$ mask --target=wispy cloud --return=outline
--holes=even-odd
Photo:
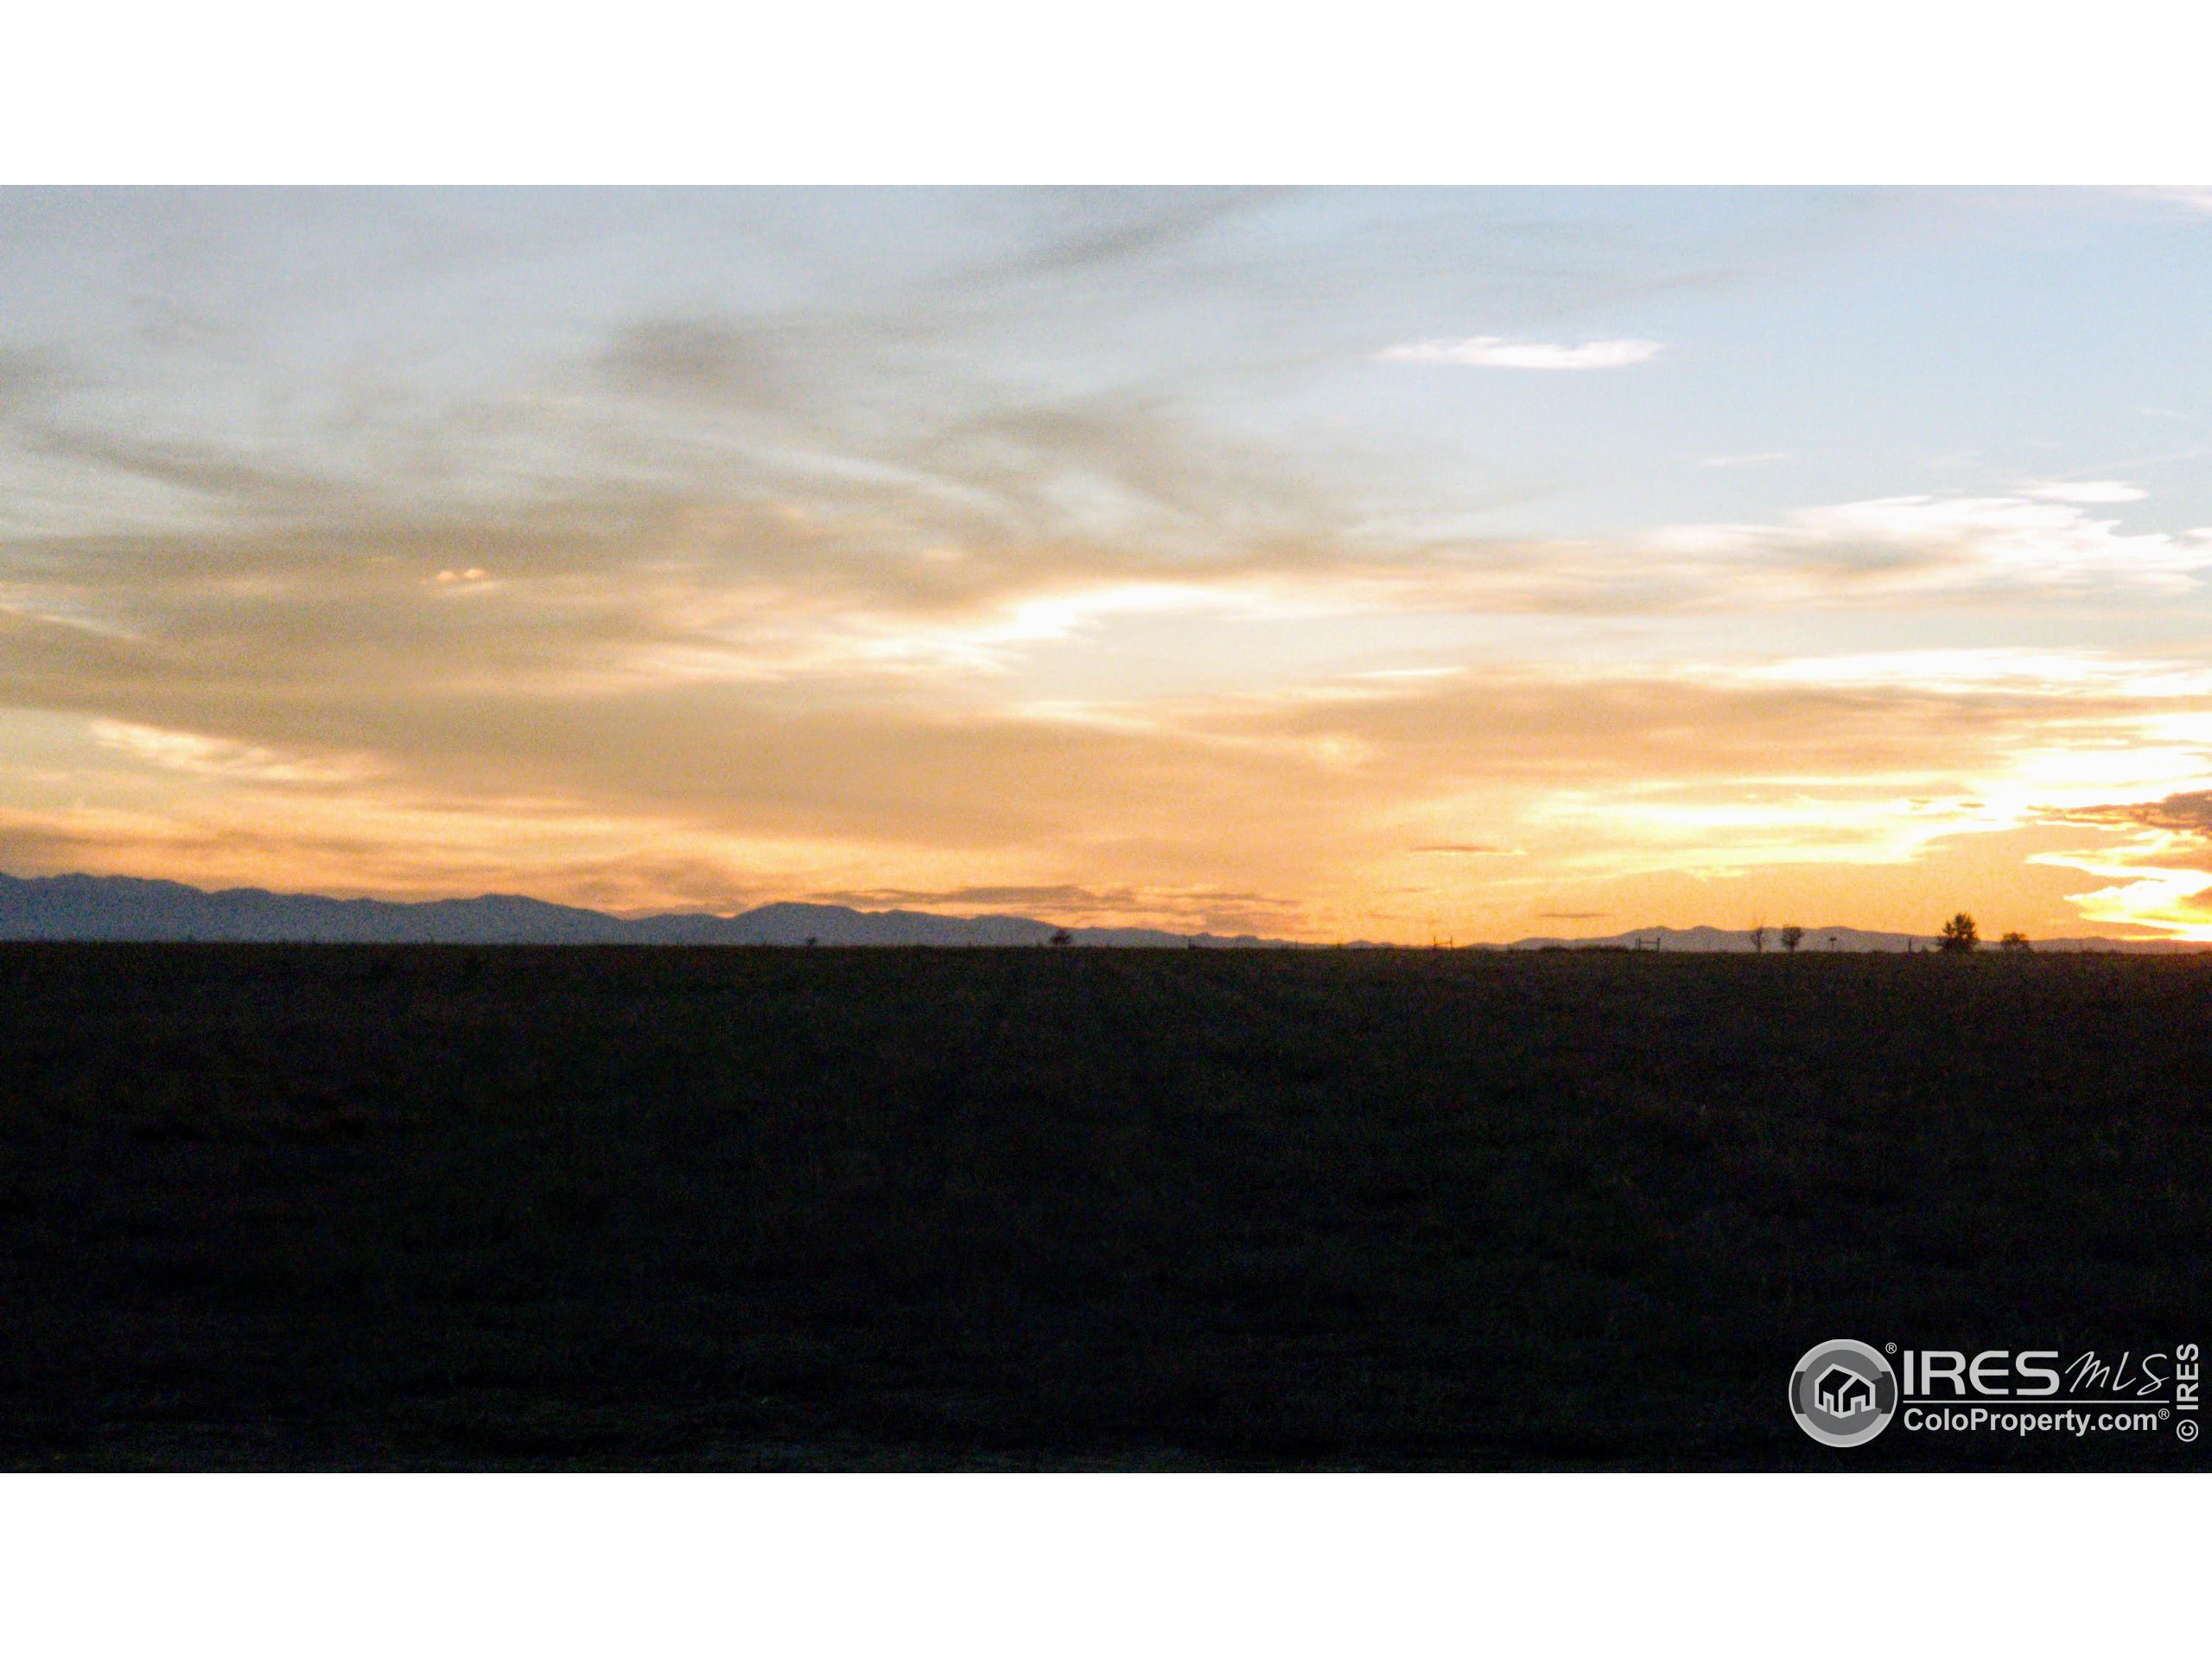
[[[283,753],[265,747],[220,738],[106,719],[96,719],[89,728],[94,741],[104,747],[121,751],[134,759],[171,770],[208,776],[289,785],[345,784],[360,781],[374,774],[373,764],[359,757],[320,758]]]
[[[2137,825],[2212,841],[2212,790],[2173,793],[2156,801],[2113,804],[2095,804],[2066,809],[2052,815],[2063,822]]]
[[[2122,500],[2126,485],[2049,486],[2076,493],[2064,496],[2031,492],[2006,496],[1921,495],[1881,499],[1794,511],[1773,524],[1682,525],[1654,533],[1646,542],[1681,585],[1735,568],[1747,589],[1777,603],[1808,599],[2012,592],[2181,592],[2196,586],[2212,563],[2212,529],[2132,533],[2084,511],[2084,505]]]
[[[1636,339],[1602,340],[1571,345],[1548,342],[1511,341],[1498,336],[1477,336],[1461,339],[1439,339],[1395,345],[1378,354],[1382,360],[1523,370],[1580,371],[1619,368],[1648,363],[1664,348],[1661,342]]]
[[[2148,493],[2139,486],[2120,480],[2085,480],[2069,482],[2054,482],[2026,487],[2020,493],[2036,499],[2081,505],[2110,505],[2144,500]]]
[[[1008,909],[1078,921],[1084,925],[1166,925],[1243,931],[1283,925],[1283,918],[1297,910],[1296,902],[1256,892],[1214,888],[1135,887],[1096,888],[1074,883],[994,886],[965,885],[939,888],[840,888],[808,893],[807,900],[872,909],[918,907],[967,913]]]

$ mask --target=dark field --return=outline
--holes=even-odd
[[[2202,1466],[2170,1433],[2072,1439],[1887,1433],[1855,1451],[1815,1446],[1786,1412],[1790,1364],[1816,1340],[2141,1352],[2212,1335],[2212,959],[1065,950],[957,951],[0,945],[0,1463],[20,1467],[1590,1467]]]

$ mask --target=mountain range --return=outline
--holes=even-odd
[[[419,902],[340,899],[245,888],[208,892],[172,881],[75,874],[23,879],[0,874],[0,939],[378,943],[620,944],[1007,946],[1046,944],[1059,930],[1054,924],[1012,915],[951,916],[904,910],[864,911],[833,904],[776,903],[730,916],[696,912],[632,918],[509,894]],[[1253,947],[1288,942],[1135,928],[1070,928],[1071,943],[1083,945]]]
[[[781,902],[730,915],[692,912],[631,918],[511,894],[414,902],[328,897],[241,888],[209,892],[173,881],[79,874],[22,879],[0,874],[0,939],[437,944],[980,946],[1041,946],[1063,930],[1052,922],[1007,915],[954,916],[906,910],[866,911],[837,905]],[[1531,938],[1513,942],[1508,949],[1654,949],[1678,952],[1748,952],[1754,947],[1748,930],[1646,928],[1600,938]],[[1254,948],[1290,946],[1292,941],[1139,928],[1065,928],[1071,944],[1083,946]],[[1898,951],[1932,945],[1933,937],[1831,926],[1805,929],[1804,950]],[[2037,950],[2171,953],[2206,948],[2184,942],[2091,938],[2037,940]],[[1767,930],[1766,949],[1779,950],[1778,929]]]
[[[1513,949],[1638,949],[1681,952],[1751,952],[1757,949],[1751,930],[1725,930],[1705,926],[1680,929],[1662,926],[1634,930],[1601,938],[1532,938],[1514,942]],[[1833,926],[1805,927],[1798,949],[1803,951],[1903,952],[1909,949],[1928,950],[1937,943],[1936,933],[1910,934]],[[2042,952],[2090,951],[2155,954],[2188,953],[2212,947],[2185,941],[2084,936],[2033,940],[2033,949]],[[1780,928],[1770,926],[1764,930],[1764,950],[1781,952]],[[1990,938],[1982,942],[1986,948],[1998,942]]]

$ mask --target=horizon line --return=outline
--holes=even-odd
[[[1251,939],[1299,948],[1364,947],[1419,950],[1507,950],[1530,946],[1610,944],[1636,938],[1704,933],[1750,941],[1755,929],[1772,938],[1778,955],[1794,953],[1776,938],[1785,926],[1801,926],[1802,942],[1843,933],[1910,944],[1939,942],[1940,930],[1922,931],[1831,922],[1815,926],[1795,924],[1752,924],[1733,928],[1713,923],[1648,923],[1602,934],[1540,933],[1504,940],[1478,939],[1461,944],[1446,930],[1443,939],[1399,942],[1342,938],[1318,940],[1278,938],[1251,932],[1235,934],[1142,924],[1080,923],[1007,910],[950,910],[892,906],[879,909],[813,898],[776,899],[727,911],[708,908],[626,911],[602,909],[520,892],[492,891],[427,898],[399,898],[366,893],[346,896],[308,890],[239,886],[210,888],[172,877],[73,871],[24,876],[0,869],[0,880],[24,884],[56,881],[130,882],[177,887],[202,898],[253,893],[277,899],[388,906],[403,908],[510,900],[627,924],[677,919],[739,920],[779,906],[835,911],[861,917],[920,916],[951,921],[1015,921],[1073,932],[1145,932],[1185,938]],[[2090,933],[2021,937],[2031,945],[2095,943],[2212,950],[2212,942],[2165,934]],[[1998,948],[2000,940],[1982,939],[1983,948]]]

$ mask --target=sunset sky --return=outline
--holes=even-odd
[[[404,899],[509,892],[633,913],[806,899],[1314,938],[1480,940],[1758,920],[1932,931],[1963,907],[1986,932],[2212,935],[2212,191],[589,192],[0,192],[0,871],[83,871]]]

